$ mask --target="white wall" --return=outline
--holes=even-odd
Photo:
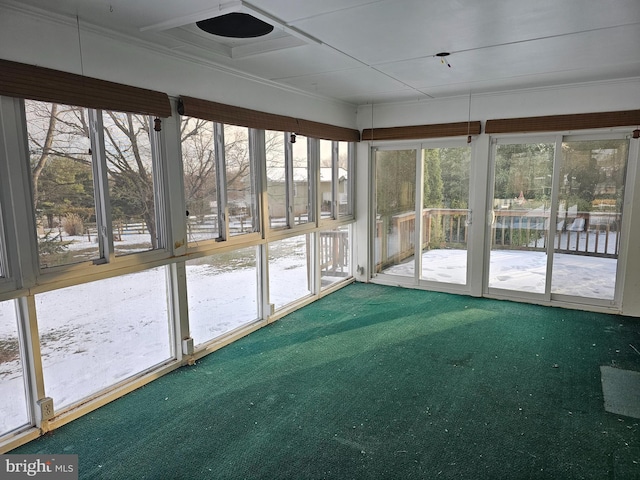
[[[357,124],[359,129],[370,128],[373,120],[373,128],[468,121],[469,117],[469,102],[471,101],[471,119],[484,121],[492,119],[582,113],[640,109],[640,76],[639,78],[550,88],[552,87],[488,94],[472,94],[470,98],[466,96],[403,103],[372,105],[361,105],[358,109]]]
[[[272,113],[286,115],[355,129],[356,119],[356,110],[354,106],[278,86],[274,83],[260,80],[223,68],[196,62],[185,56],[161,47],[143,43],[117,34],[81,24],[79,37],[76,21],[69,18],[28,14],[0,5],[0,58],[64,71],[154,90],[165,92],[171,96],[185,95]]]

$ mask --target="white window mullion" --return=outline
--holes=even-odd
[[[415,221],[414,226],[415,230],[414,235],[415,266],[414,271],[414,281],[418,284],[421,277],[422,271],[422,242],[423,220],[424,184],[424,172],[423,149],[419,144],[416,148],[416,196]]]
[[[551,201],[549,221],[549,228],[547,232],[548,237],[547,248],[547,257],[546,274],[545,291],[544,296],[548,301],[551,297],[551,288],[552,280],[553,260],[556,234],[557,232],[558,212],[560,176],[560,167],[562,159],[562,147],[563,139],[561,135],[558,135],[555,140],[555,144],[553,166],[553,173],[551,191]]]
[[[38,427],[46,431],[47,422],[54,414],[53,400],[46,397],[38,326],[36,315],[35,300],[33,294],[16,300],[16,310],[19,326],[19,334],[22,340],[22,353],[25,375],[25,389],[29,398],[28,405],[31,420]]]
[[[18,286],[29,287],[37,283],[39,267],[37,251],[37,235],[35,227],[35,213],[33,208],[30,164],[29,159],[24,100],[0,96],[0,147],[0,159],[3,163],[0,173],[0,183],[4,212],[3,220],[5,228],[4,234],[6,261],[4,274],[8,276],[7,289],[12,289]]]
[[[308,179],[308,216],[309,214],[308,222],[313,223],[318,227],[321,215],[320,210],[321,200],[320,175],[319,140],[310,137],[307,139]]]
[[[290,141],[285,141],[285,178],[286,200],[286,219],[287,227],[291,228],[295,225],[294,210],[294,180],[293,157],[292,145]],[[289,138],[288,133],[284,138]]]
[[[106,159],[102,113],[100,110],[89,110],[90,131],[92,154],[92,162],[94,178],[95,200],[97,229],[100,249],[100,260],[94,263],[111,263],[115,258],[113,239],[111,205],[109,196],[108,169]]]
[[[160,119],[155,119],[148,117],[150,137],[150,143],[152,159],[152,168],[154,192],[156,232],[156,242],[157,248],[165,248],[169,245],[168,236],[170,222],[170,218],[168,214],[167,197],[165,193],[167,190],[167,176],[165,172],[166,161],[163,121]],[[156,131],[155,127],[157,123],[161,130]]]
[[[258,130],[250,129],[251,153],[251,160],[253,162],[255,176],[251,179],[255,182],[257,202],[256,209],[259,214],[258,224],[262,238],[265,238],[269,225],[267,182],[266,155],[266,135],[264,130]],[[258,310],[257,314],[259,319],[263,320],[267,320],[271,313],[271,305],[269,299],[268,244],[264,243],[256,246],[257,262],[257,269],[256,273],[257,279],[257,300]]]
[[[348,145],[347,176],[346,183],[347,203],[345,216],[351,216],[355,217],[356,192],[355,183],[356,168],[355,153],[356,146],[355,146],[354,142],[349,142]]]
[[[181,140],[181,119],[175,112],[173,116],[163,121],[163,133],[161,139],[162,153],[161,160],[165,181],[164,197],[165,197],[167,223],[165,229],[167,234],[165,246],[171,250],[173,255],[177,256],[185,254],[187,250],[187,223],[186,212],[187,208],[185,198],[184,175],[183,161],[169,161],[169,159],[183,159]]]
[[[171,319],[171,324],[170,332],[172,336],[172,340],[173,354],[179,362],[183,356],[192,355],[194,350],[194,343],[190,331],[187,288],[186,269],[185,262],[175,262],[166,267],[169,304],[169,312]]]
[[[331,176],[332,174],[331,183],[331,218],[337,221],[338,217],[339,183],[339,142],[333,140],[332,145],[332,165]]]
[[[228,213],[227,194],[226,175],[225,160],[224,125],[220,123],[214,123],[215,149],[215,156],[217,171],[217,192],[218,214],[219,236],[218,241],[223,241],[229,239],[229,228]]]
[[[264,151],[264,147],[265,139],[264,130],[249,129],[249,137],[250,173],[251,190],[254,200],[251,213],[252,219],[252,231],[257,232],[262,231],[261,227],[263,215],[262,214],[262,205],[261,174],[262,170],[261,165],[264,161],[265,156]]]
[[[260,130],[250,129],[251,153],[251,160],[254,166],[252,179],[256,194],[256,216],[254,228],[258,228],[261,233],[261,237],[264,238],[269,226],[267,183],[266,162],[266,135],[264,130]]]

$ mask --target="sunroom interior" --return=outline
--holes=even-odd
[[[0,0],[0,452],[7,452],[199,359],[355,281],[640,317],[640,261],[640,125],[640,3],[634,0],[542,2],[513,1],[451,2],[344,0],[337,2],[262,0],[221,2]],[[232,38],[203,32],[196,22],[240,12],[275,27],[261,38]]]

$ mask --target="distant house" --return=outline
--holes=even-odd
[[[285,207],[286,203],[285,172],[284,168],[272,169],[267,168],[269,213],[272,218],[286,217]],[[307,215],[309,202],[309,176],[308,169],[303,167],[293,167],[294,191],[294,200],[293,204],[294,216]],[[321,200],[321,211],[330,211],[330,206],[332,195],[332,167],[320,167],[320,175],[319,192]],[[338,203],[346,203],[347,199],[348,171],[343,168],[339,168],[338,175]]]

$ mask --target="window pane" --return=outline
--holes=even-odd
[[[557,231],[555,236],[551,288],[551,293],[610,300],[614,299],[617,270],[617,262],[621,241],[622,209],[629,140],[570,141],[563,142],[560,163],[560,175],[557,220]]]
[[[195,118],[183,117],[181,124],[181,139],[186,207],[188,212],[188,220],[187,225],[189,242],[214,239],[219,237],[217,184],[217,178],[213,123]]]
[[[343,280],[351,275],[350,253],[351,243],[350,239],[351,225],[340,227],[336,229],[323,231],[319,232],[320,248],[321,289],[328,287]]]
[[[551,143],[505,144],[497,145],[495,155],[494,194],[492,209],[491,244],[489,274],[489,287],[534,293],[544,294],[546,289],[547,261],[547,249],[553,166],[555,146]]]
[[[167,360],[172,356],[171,337],[169,329],[165,267],[61,289],[36,295],[36,301],[46,395],[54,399],[54,407],[58,409],[68,406]]]
[[[349,157],[349,142],[338,142],[338,196],[337,200],[338,204],[338,212],[339,216],[349,216],[353,215],[352,200],[354,194],[350,191],[352,183],[350,183],[351,175],[351,164]]]
[[[310,233],[270,243],[268,247],[269,259],[269,286],[270,302],[278,309],[288,304],[311,294],[309,265],[310,261]]]
[[[321,218],[331,218],[332,214],[333,188],[333,167],[332,146],[332,142],[327,140],[320,140],[320,178],[321,200]]]
[[[416,150],[399,150],[395,151],[376,151],[376,221],[375,254],[376,271],[412,277],[415,271],[415,204]]]
[[[310,201],[311,197],[310,193],[311,187],[309,176],[308,147],[308,138],[297,134],[296,143],[292,144],[293,172],[293,203],[294,221],[296,225],[306,223],[310,221]]]
[[[196,345],[207,342],[241,326],[255,321],[258,317],[257,304],[257,273],[256,246],[188,261],[186,265],[190,331]]]
[[[267,180],[268,207],[270,228],[279,228],[287,226],[287,217],[286,206],[287,196],[285,160],[285,135],[283,132],[265,131],[266,172]]]
[[[39,247],[39,262],[41,268],[76,263],[100,258],[100,251],[96,236],[96,223],[91,149],[87,110],[83,108],[26,100],[25,105],[34,206]]]
[[[0,302],[0,400],[0,435],[25,425],[29,422],[26,399],[25,385],[23,375],[23,367],[20,352],[20,346],[18,338],[17,319],[14,301]]]
[[[422,217],[423,221],[422,234],[422,267],[421,278],[426,280],[458,284],[467,284],[467,228],[468,218],[469,180],[471,148],[466,147],[433,148],[423,149],[423,202]]]
[[[104,111],[103,115],[105,146],[113,224],[114,248],[116,255],[124,255],[158,248],[152,160],[148,117],[134,114]]]
[[[256,195],[254,189],[250,157],[249,138],[249,132],[248,128],[224,125],[225,159],[227,190],[227,197],[229,220],[229,232],[231,236],[258,231],[256,212]]]

